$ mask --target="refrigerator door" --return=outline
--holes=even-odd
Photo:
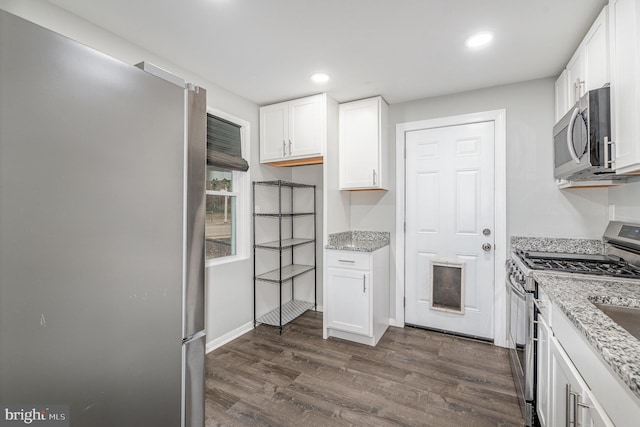
[[[4,403],[46,403],[70,405],[72,426],[179,426],[182,422],[182,355],[185,245],[185,90],[179,87],[0,10],[0,401]]]

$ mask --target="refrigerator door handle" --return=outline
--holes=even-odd
[[[183,373],[182,378],[182,394],[183,398],[181,427],[199,427],[204,426],[205,422],[204,396],[205,380],[205,351],[206,343],[204,333],[194,334],[194,338],[182,345],[182,355],[183,359],[182,368]]]
[[[183,228],[184,232],[183,245],[183,324],[182,337],[188,337],[205,329],[204,322],[205,238],[205,190],[206,168],[206,140],[207,134],[206,117],[206,90],[200,87],[198,91],[187,88],[185,92],[186,109],[185,132],[184,199]]]

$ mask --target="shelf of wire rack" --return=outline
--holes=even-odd
[[[280,181],[253,181],[253,255],[254,289],[254,328],[259,324],[266,324],[279,327],[281,334],[284,325],[288,323],[310,309],[317,309],[317,256],[316,241],[317,237],[316,222],[316,185]],[[258,282],[266,282],[278,284],[279,300],[278,306],[264,315],[258,317],[256,311],[256,287]],[[256,191],[262,191],[258,187],[274,187],[277,191],[277,212],[256,212]],[[256,242],[256,221],[264,218],[277,218],[278,239],[265,242]],[[314,302],[295,300],[295,282],[298,277],[313,272]],[[256,268],[256,260],[261,250],[279,252],[279,262],[277,268],[265,272],[257,273]],[[313,216],[313,238],[293,236],[295,228],[294,223],[296,218]],[[294,209],[294,194],[299,190],[308,190],[313,192],[313,206],[296,213]],[[302,264],[294,262],[294,253],[299,246],[313,245],[313,259],[308,259]],[[291,284],[291,299],[283,302],[282,297],[283,284]],[[288,191],[288,203],[284,202],[284,191]],[[286,227],[291,235],[284,236]],[[289,251],[285,256],[284,251]]]
[[[315,215],[315,212],[305,212],[303,213],[254,213],[254,216],[259,217],[284,218],[289,218],[303,216],[308,216]]]
[[[280,326],[280,321],[284,326],[308,310],[314,309],[314,304],[306,301],[291,300],[284,303],[279,307],[257,318],[255,322],[275,326]],[[279,316],[282,311],[282,317]]]
[[[273,250],[288,249],[299,246],[315,242],[315,239],[308,239],[293,238],[289,239],[286,239],[256,244],[256,248]]]
[[[309,265],[299,265],[295,264],[293,265],[288,265],[256,276],[256,280],[265,281],[275,283],[283,283],[295,278],[299,276],[315,269],[315,266]]]

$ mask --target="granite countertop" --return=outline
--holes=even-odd
[[[602,240],[590,239],[560,238],[538,237],[530,237],[512,236],[510,242],[512,250],[521,249],[536,251],[559,252],[583,254],[598,254],[602,253],[604,249]]]
[[[615,372],[638,398],[640,398],[640,341],[634,337],[591,303],[595,302],[623,306],[640,307],[640,280],[599,278],[590,276],[571,274],[534,272],[534,278],[547,294],[553,303],[557,305]]]
[[[324,248],[334,250],[340,250],[364,252],[372,252],[389,245],[390,239],[390,232],[360,231],[349,231],[347,232],[337,233],[329,235],[329,242]]]

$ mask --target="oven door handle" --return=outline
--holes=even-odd
[[[524,300],[526,299],[526,295],[523,289],[518,284],[513,282],[510,277],[508,277],[508,281],[510,288],[520,299]]]

